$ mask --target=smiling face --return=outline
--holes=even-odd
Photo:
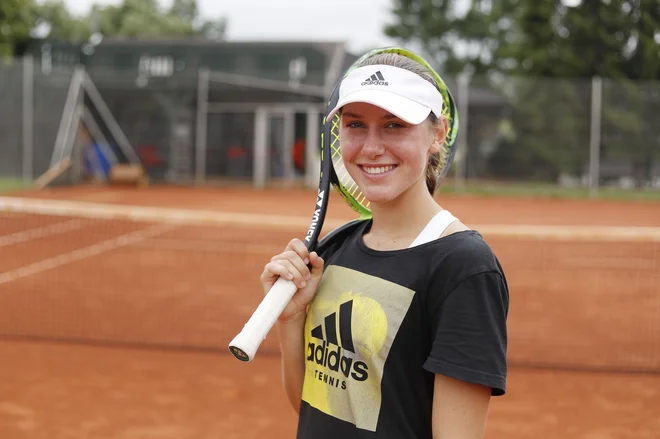
[[[340,133],[342,157],[347,170],[368,200],[374,204],[386,204],[406,194],[424,190],[428,195],[425,179],[429,155],[438,151],[442,132],[427,120],[418,125],[408,124],[380,107],[365,103],[351,103],[343,107],[341,114]]]

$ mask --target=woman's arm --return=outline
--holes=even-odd
[[[323,273],[324,261],[316,252],[309,253],[304,244],[298,239],[293,239],[287,246],[284,252],[273,257],[265,267],[260,278],[264,294],[268,293],[277,279],[281,277],[292,280],[299,288],[282,312],[275,326],[277,331],[280,344],[282,359],[282,376],[284,388],[288,398],[295,411],[299,412],[304,376],[305,361],[304,330],[307,308],[316,293]],[[312,267],[310,272],[307,263]]]
[[[436,373],[435,377],[432,422],[434,439],[482,439],[484,436],[489,403],[491,396],[491,389],[482,385],[469,383],[442,375]]]
[[[290,403],[296,412],[299,413],[302,396],[302,392],[305,366],[304,350],[304,335],[305,313],[301,313],[301,315],[293,317],[285,321],[278,321],[276,327],[281,350],[282,360],[282,378],[285,391]]]

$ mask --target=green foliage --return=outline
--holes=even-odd
[[[94,5],[86,16],[74,16],[67,8],[63,0],[48,0],[39,3],[35,0],[0,0],[0,58],[9,58],[16,54],[19,47],[28,43],[33,37],[53,39],[77,43],[87,41],[91,35],[98,32],[106,37],[197,37],[220,41],[225,35],[227,23],[224,18],[216,20],[203,20],[199,15],[197,0],[174,0],[169,10],[162,9],[156,0],[124,0],[120,5]]]
[[[0,58],[8,58],[14,55],[17,45],[23,44],[29,40],[30,34],[36,23],[36,7],[33,0],[2,0],[0,3]]]
[[[476,74],[499,72],[556,77],[590,77],[596,75],[608,78],[660,79],[660,0],[582,0],[578,6],[568,7],[560,0],[394,0],[392,10],[395,21],[384,28],[385,34],[407,44],[418,45],[442,66],[443,71],[454,74],[466,71]]]
[[[78,42],[85,41],[93,32],[100,32],[103,36],[114,37],[202,37],[212,39],[222,39],[227,24],[224,20],[212,21],[201,20],[196,0],[175,0],[169,10],[163,10],[155,0],[124,0],[121,4],[104,6],[94,5],[87,16],[79,17],[72,16],[60,0],[49,0],[40,7],[40,21],[49,27],[48,37],[67,41]]]
[[[393,12],[397,21],[385,27],[385,35],[399,39],[404,43],[420,44],[425,54],[443,67],[443,71],[453,75],[466,69],[476,74],[484,74],[497,67],[499,60],[493,56],[508,32],[510,22],[507,18],[515,5],[515,0],[502,0],[495,2],[487,0],[474,0],[467,11],[460,11],[460,5],[466,3],[454,0],[394,0]],[[496,18],[502,16],[502,21]]]
[[[50,0],[37,7],[38,24],[48,28],[48,37],[66,41],[84,41],[88,39],[91,33],[89,24],[87,23],[86,19],[78,17],[72,16],[63,0]]]
[[[3,177],[0,177],[0,194],[16,191],[27,188],[28,185],[22,180]]]

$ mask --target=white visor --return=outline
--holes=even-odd
[[[372,65],[354,69],[343,80],[340,86],[338,103],[328,114],[328,119],[332,118],[345,104],[361,102],[375,105],[385,110],[406,122],[415,125],[422,123],[432,111],[438,117],[442,115],[443,99],[441,93],[429,82],[418,75],[405,69],[386,65]]]

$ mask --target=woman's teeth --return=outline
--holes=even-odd
[[[384,173],[394,168],[393,164],[388,166],[376,167],[363,167],[363,169],[369,174],[373,174],[371,175]]]

